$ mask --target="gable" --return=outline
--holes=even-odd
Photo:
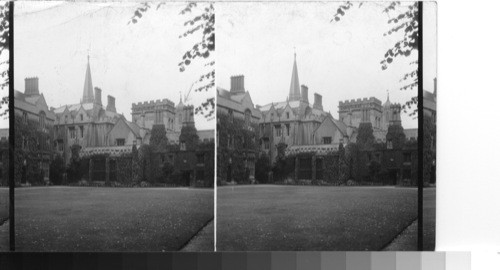
[[[331,139],[332,144],[337,144],[339,143],[341,139],[343,139],[344,135],[342,131],[331,117],[326,117],[323,121],[314,132],[315,142],[317,144],[323,144],[323,138],[326,137],[330,137]]]
[[[286,120],[291,119],[295,119],[295,113],[292,108],[291,108],[289,104],[287,104],[287,105],[284,109],[282,114],[284,119]],[[289,114],[289,118],[287,118],[287,113]]]
[[[123,118],[120,118],[109,132],[108,135],[108,139],[109,145],[113,145],[116,139],[124,139],[128,142],[131,138],[135,138],[137,137],[133,130],[130,127],[125,121]]]

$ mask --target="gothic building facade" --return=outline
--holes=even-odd
[[[223,113],[249,120],[258,123],[258,152],[266,153],[271,164],[275,161],[278,154],[278,145],[285,145],[285,156],[297,156],[305,153],[314,155],[308,161],[310,166],[304,166],[314,171],[324,165],[316,165],[315,159],[321,164],[322,156],[333,153],[338,151],[340,145],[345,145],[356,142],[360,125],[364,123],[370,123],[373,130],[375,141],[379,143],[387,143],[386,138],[390,126],[401,126],[401,104],[391,103],[388,95],[385,103],[374,97],[341,101],[338,106],[338,119],[323,109],[322,94],[314,93],[312,102],[309,101],[309,88],[299,82],[299,75],[296,57],[294,57],[290,84],[288,95],[284,101],[272,102],[262,106],[258,105],[254,107],[249,94],[244,87],[244,79],[242,75],[231,77],[231,90],[218,89],[217,109],[218,113]],[[223,138],[227,141],[219,141],[218,148],[231,143],[231,138]],[[404,130],[405,134],[416,136],[416,130]],[[300,164],[298,160],[294,165],[298,168]],[[317,175],[313,172],[310,177]],[[300,176],[297,171],[296,177]]]
[[[25,79],[25,92],[14,90],[14,114],[16,126],[15,125],[16,141],[16,157],[21,160],[22,164],[16,168],[15,176],[16,180],[16,184],[26,183],[28,178],[37,178],[37,181],[48,181],[50,174],[50,164],[53,153],[52,140],[53,142],[53,128],[55,123],[56,117],[55,113],[49,109],[44,96],[39,89],[39,79],[35,77]]]

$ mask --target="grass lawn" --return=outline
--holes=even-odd
[[[31,188],[18,188],[15,192],[16,251],[169,251],[178,250],[185,244],[208,222],[213,218],[213,189],[163,188],[104,188],[82,187],[35,187]]]
[[[267,251],[276,250],[381,250],[418,217],[417,200],[418,189],[414,188],[374,187],[336,187],[314,186],[286,186],[259,185],[249,186],[222,187],[217,189],[217,250],[226,251],[232,250]]]
[[[423,237],[424,235],[423,242],[423,251],[435,251],[435,239],[436,217],[436,187],[433,188],[424,188],[423,191]]]

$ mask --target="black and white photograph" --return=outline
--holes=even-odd
[[[9,87],[9,78],[8,74],[9,68],[9,43],[10,39],[9,10],[10,10],[8,2],[0,2],[0,252],[10,250],[10,243],[9,236],[10,230],[9,225],[10,219],[9,206],[10,208],[9,197],[9,113],[8,109]]]
[[[418,145],[419,135],[418,94],[419,10],[417,2],[333,2],[253,3],[218,3],[216,30],[218,34],[217,67],[217,251],[284,251],[317,250],[374,251],[418,251]],[[427,97],[435,102],[429,106],[428,116],[435,115],[436,48],[436,4],[425,2],[423,15],[424,27],[431,29],[423,47],[432,47],[431,60],[423,62],[432,72],[424,73],[423,82]],[[427,154],[428,172],[423,180],[426,192],[425,211],[429,212],[424,234],[430,250],[434,250],[435,220],[435,169],[435,152],[429,135]]]
[[[214,6],[210,3],[164,2],[153,3],[87,2],[17,2],[14,11],[15,37],[14,113],[15,121],[15,251],[93,251],[131,251],[150,252],[173,251],[214,251],[215,82]],[[3,207],[0,212],[3,220]]]

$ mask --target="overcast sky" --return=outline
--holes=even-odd
[[[313,102],[315,92],[322,94],[324,110],[331,112],[334,117],[338,118],[338,101],[373,96],[385,102],[389,90],[390,101],[402,103],[417,95],[417,90],[409,91],[398,90],[403,84],[398,81],[406,71],[411,70],[408,63],[417,59],[416,53],[407,58],[396,59],[385,71],[381,70],[380,62],[387,51],[401,35],[384,37],[383,33],[389,29],[387,14],[382,13],[383,5],[374,3],[366,3],[360,8],[354,8],[338,23],[329,23],[339,3],[218,3],[216,7],[217,14],[216,31],[218,36],[216,49],[217,55],[217,85],[229,89],[231,75],[245,74],[245,87],[250,93],[254,104],[263,105],[272,102],[285,101],[289,92],[294,54],[294,47],[297,57],[299,83],[309,86],[309,101]],[[435,76],[435,45],[435,31],[428,34],[434,38],[425,41],[430,50],[424,63],[430,67],[426,72],[423,88],[432,90],[433,85],[432,80]],[[418,124],[417,120],[402,114],[404,128],[416,128]],[[435,7],[433,16],[426,16],[424,26],[435,28]]]
[[[106,106],[108,93],[116,98],[116,110],[130,120],[132,103],[167,98],[178,104],[181,92],[187,94],[192,84],[206,69],[201,61],[194,61],[182,74],[177,67],[184,53],[200,40],[200,35],[179,39],[179,35],[188,29],[183,24],[193,15],[179,15],[180,11],[185,7],[186,3],[168,3],[160,9],[152,8],[135,24],[127,24],[139,3],[100,3],[40,2],[16,2],[15,13],[15,90],[24,91],[24,78],[38,76],[40,89],[49,106],[58,107],[67,104],[79,103],[82,98],[87,58],[89,52],[93,86],[102,88],[102,102]],[[208,97],[213,97],[215,93],[201,93],[192,91],[188,104],[198,105]],[[215,124],[214,120],[208,121],[202,116],[195,116],[197,129],[213,129]]]

